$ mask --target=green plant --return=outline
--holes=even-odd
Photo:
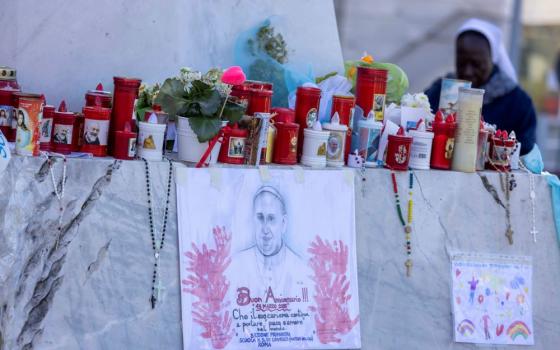
[[[143,84],[140,86],[138,99],[136,104],[136,108],[137,118],[140,121],[144,121],[145,112],[153,107],[154,101],[159,92],[160,86],[159,82],[151,86],[146,84]]]
[[[186,68],[181,70],[181,76],[166,79],[153,102],[160,105],[165,112],[172,116],[182,116],[188,118],[190,126],[197,136],[200,143],[208,141],[218,134],[223,119],[231,123],[239,122],[245,111],[245,107],[228,99],[221,114],[221,109],[229,93],[229,86],[220,82],[221,71],[214,69],[203,75],[199,72]]]

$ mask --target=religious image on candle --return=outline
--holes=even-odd
[[[360,334],[354,212],[354,184],[343,172],[315,171],[269,170],[264,177],[258,169],[199,169],[179,168],[177,172],[177,184],[184,349],[352,349],[360,347]]]

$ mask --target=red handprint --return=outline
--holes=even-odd
[[[359,315],[352,320],[349,315],[348,302],[352,297],[348,292],[350,284],[346,276],[348,260],[348,247],[341,241],[334,241],[332,245],[327,241],[323,241],[318,235],[315,240],[307,251],[311,254],[309,265],[315,274],[312,277],[315,283],[315,293],[314,297],[316,305],[309,308],[315,313],[315,320],[317,332],[320,342],[324,344],[341,342],[340,336],[348,333],[356,325],[359,320]]]
[[[232,320],[228,311],[223,310],[229,306],[229,302],[224,302],[230,284],[225,275],[226,270],[231,262],[230,252],[231,244],[231,234],[226,231],[225,227],[216,227],[212,230],[216,249],[208,249],[205,243],[200,250],[194,243],[190,244],[193,250],[183,253],[188,259],[187,271],[191,272],[186,279],[182,280],[183,291],[193,295],[199,299],[192,303],[192,311],[193,321],[205,328],[201,335],[204,339],[210,339],[213,349],[222,349],[229,343],[233,336],[233,331],[231,327]]]

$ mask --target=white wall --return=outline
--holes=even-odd
[[[19,81],[25,91],[44,93],[49,103],[58,104],[64,97],[72,110],[81,110],[85,91],[93,88],[101,81],[108,89],[112,89],[112,77],[116,75],[138,77],[150,83],[156,82],[175,74],[180,67],[187,66],[202,70],[215,66],[227,66],[233,64],[233,46],[238,33],[256,25],[270,16],[276,15],[283,20],[286,38],[292,59],[296,62],[306,61],[314,64],[313,70],[319,75],[342,68],[342,58],[332,1],[314,0],[261,0],[257,2],[249,0],[192,0],[188,1],[174,0],[161,1],[151,0],[134,1],[118,0],[78,1],[53,0],[45,1],[20,0],[16,1],[2,1],[0,20],[3,24],[0,48],[0,64],[17,68]]]

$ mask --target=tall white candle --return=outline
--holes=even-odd
[[[480,119],[484,93],[484,89],[479,89],[460,87],[459,94],[457,118],[457,126],[453,156],[452,169],[456,171],[469,172],[476,172],[476,166],[478,142]]]

